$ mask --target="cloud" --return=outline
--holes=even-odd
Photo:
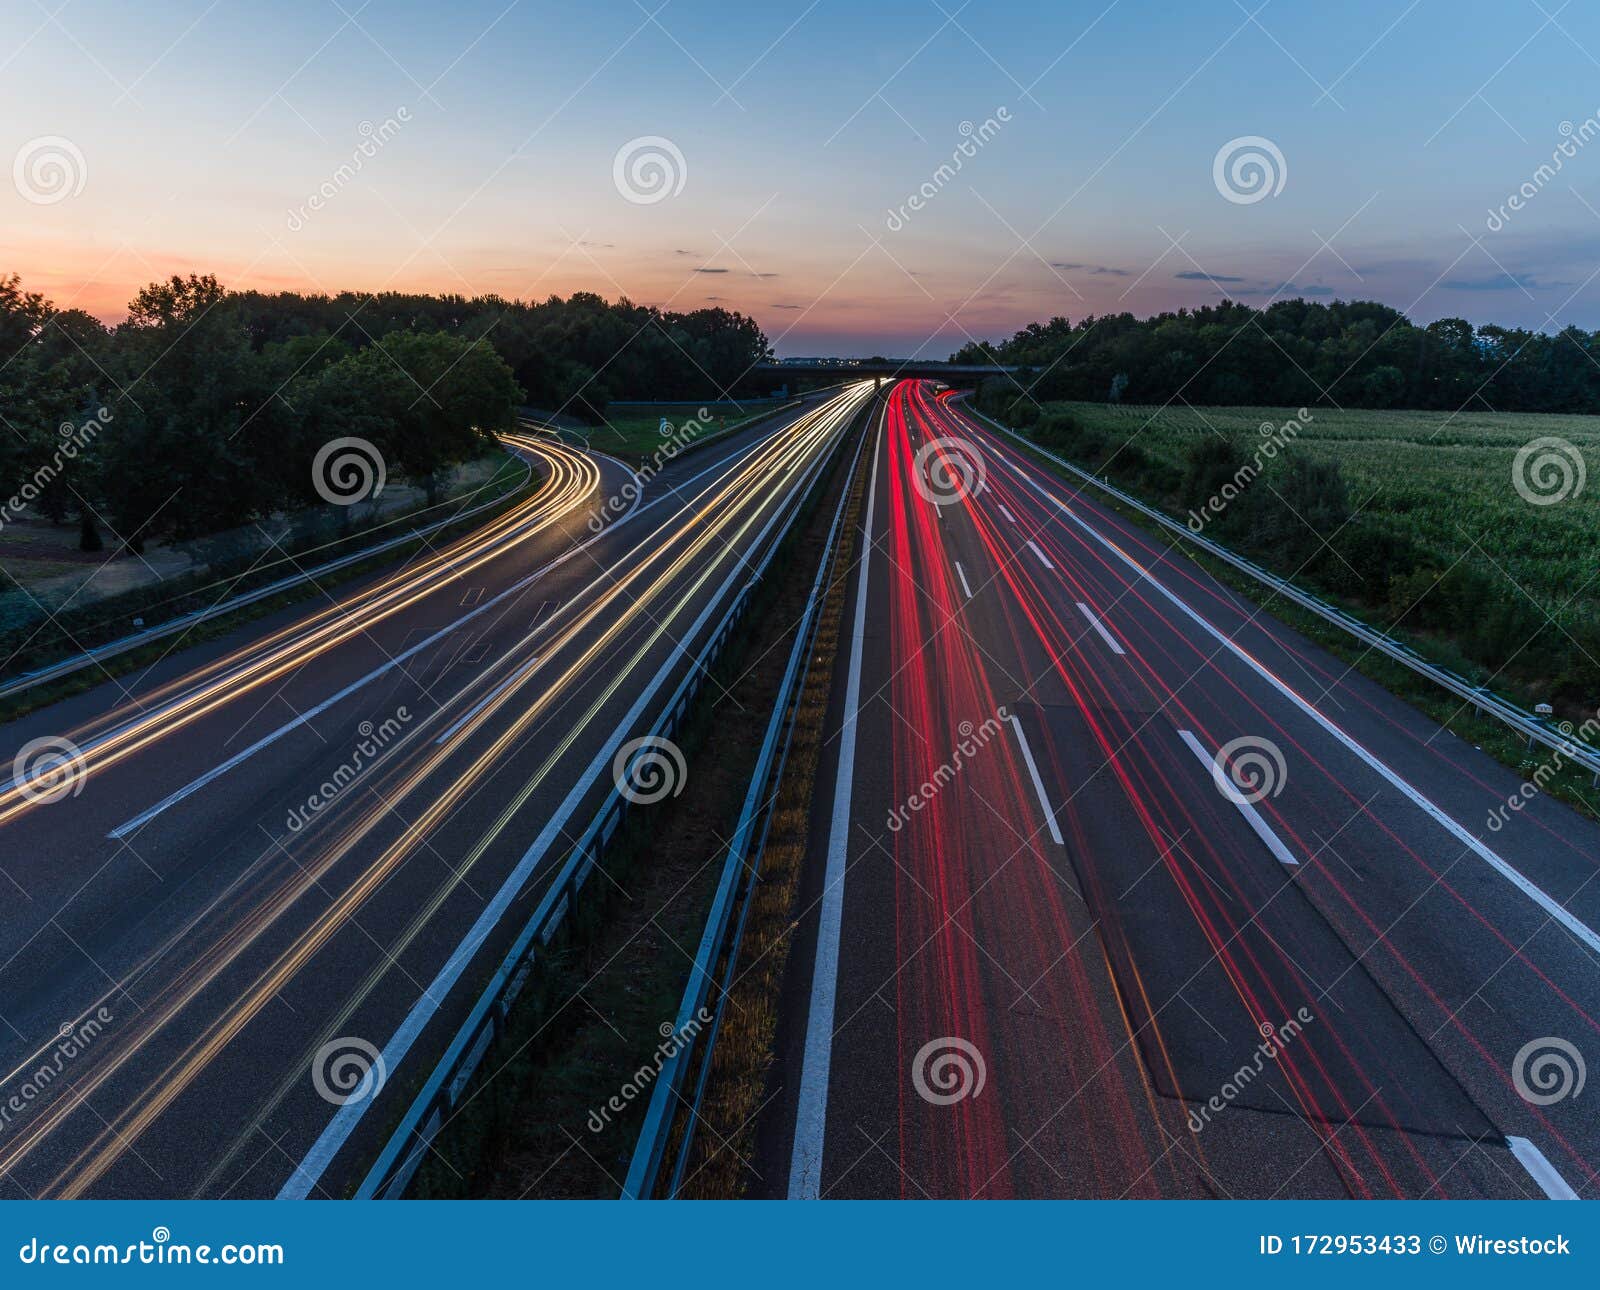
[[[1447,280],[1440,285],[1451,290],[1494,291],[1518,289],[1535,290],[1574,285],[1570,283],[1540,282],[1532,274],[1504,272],[1481,278],[1464,278]]]
[[[1110,266],[1073,262],[1050,262],[1050,268],[1067,271],[1083,270],[1097,276],[1104,276],[1127,277],[1131,275],[1129,270]]]
[[[1218,283],[1241,283],[1248,280],[1242,277],[1217,274],[1211,274],[1197,270],[1177,272],[1174,276],[1177,280],[1194,281],[1204,281]]]
[[[691,271],[699,274],[725,274],[729,272],[727,268],[713,267],[697,267]]]
[[[753,275],[760,279],[768,279],[775,278],[780,276],[779,272],[759,272]]]
[[[797,304],[775,304],[770,307],[782,310],[802,310],[804,307]]]

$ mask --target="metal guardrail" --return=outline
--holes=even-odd
[[[470,518],[503,502],[507,494],[503,493],[473,507],[356,550],[303,571],[299,571],[252,590],[80,652],[52,664],[18,675],[0,685],[0,700],[38,685],[70,675],[88,666],[267,599],[293,587],[384,554],[403,545]],[[533,469],[529,462],[528,473],[516,487],[525,487]]]
[[[718,884],[674,1024],[672,1049],[659,1068],[621,1199],[650,1199],[656,1195],[676,1124],[687,1115],[665,1196],[675,1199],[682,1181],[711,1069],[711,1062],[750,906],[749,896],[760,879],[760,859],[771,823],[772,786],[780,782],[788,754],[800,684],[816,637],[828,574],[835,566],[840,532],[850,487],[868,436],[860,437],[830,528],[827,543],[787,665]],[[694,1092],[687,1100],[681,1091],[701,1042],[701,1028],[697,1023],[715,986],[719,997],[709,1025],[704,1027],[704,1045]],[[718,962],[726,963],[719,983],[714,979]],[[864,409],[870,415],[876,399]]]
[[[1449,670],[1427,661],[1415,649],[1373,628],[1353,616],[1268,571],[1026,438],[968,403],[968,410],[988,425],[1092,485],[1223,562],[1254,579],[1303,608],[1495,718],[1528,738],[1530,752],[1536,742],[1594,773],[1596,786],[1600,788],[1600,750],[1572,737],[1559,726],[1521,708]]]
[[[482,1060],[506,1026],[514,1002],[535,967],[542,949],[549,945],[576,904],[585,882],[621,823],[629,804],[615,784],[603,801],[434,1068],[355,1193],[356,1199],[391,1199],[403,1195],[437,1133],[460,1100]],[[679,728],[712,664],[741,619],[750,597],[799,514],[797,507],[774,535],[761,560],[737,592],[728,609],[645,735],[668,738]]]

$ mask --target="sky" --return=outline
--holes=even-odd
[[[683,311],[716,303],[754,315],[782,355],[946,355],[969,339],[999,339],[1034,320],[1292,297],[1382,299],[1421,323],[1445,316],[1539,328],[1600,325],[1600,7],[1580,0],[1222,0],[1017,3],[949,0],[580,0],[272,0],[9,0],[0,10],[0,161],[11,160],[11,184],[0,183],[0,274],[113,322],[147,280],[204,271],[239,289],[456,291],[534,298],[585,290]]]

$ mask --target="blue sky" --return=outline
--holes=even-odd
[[[526,297],[582,289],[685,309],[718,302],[754,313],[784,353],[947,352],[969,336],[998,337],[1035,318],[1289,296],[1381,298],[1421,321],[1448,315],[1524,326],[1600,325],[1600,138],[1584,141],[1600,107],[1600,10],[1548,0],[1362,0],[1348,4],[1118,3],[790,2],[387,3],[351,0],[107,2],[18,0],[0,16],[0,152],[20,164],[67,141],[68,192],[57,200],[37,175],[1,188],[0,266],[56,298],[113,318],[141,282],[170,272],[211,271],[235,286],[493,291]],[[1259,136],[1281,155],[1282,189],[1253,202],[1228,201],[1214,181],[1213,160],[1230,140]],[[618,150],[642,137],[668,140],[673,192],[657,202],[628,201],[613,177]],[[1525,183],[1533,195],[1488,224]],[[1566,139],[1560,171],[1535,177]],[[959,171],[938,176],[967,139]]]

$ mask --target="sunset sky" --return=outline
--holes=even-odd
[[[969,337],[997,338],[1034,319],[1297,295],[1383,299],[1421,322],[1448,315],[1535,327],[1600,326],[1600,127],[1600,9],[1552,0],[1364,0],[1339,5],[1225,0],[1044,3],[644,0],[459,0],[443,5],[380,0],[123,0],[11,0],[0,13],[0,152],[14,164],[0,191],[0,267],[56,300],[114,321],[140,283],[173,273],[212,272],[232,287],[489,292],[528,298],[583,289],[683,310],[717,302],[754,314],[783,355],[881,352],[943,356]],[[1282,189],[1257,201],[1228,200],[1213,179],[1218,149],[1245,136],[1264,136],[1282,155]],[[619,148],[646,136],[671,142],[672,191],[656,202],[629,201],[613,178]],[[957,174],[934,178],[968,134],[975,131]],[[923,209],[894,215],[928,183]],[[1521,209],[1490,219],[1519,189]]]

